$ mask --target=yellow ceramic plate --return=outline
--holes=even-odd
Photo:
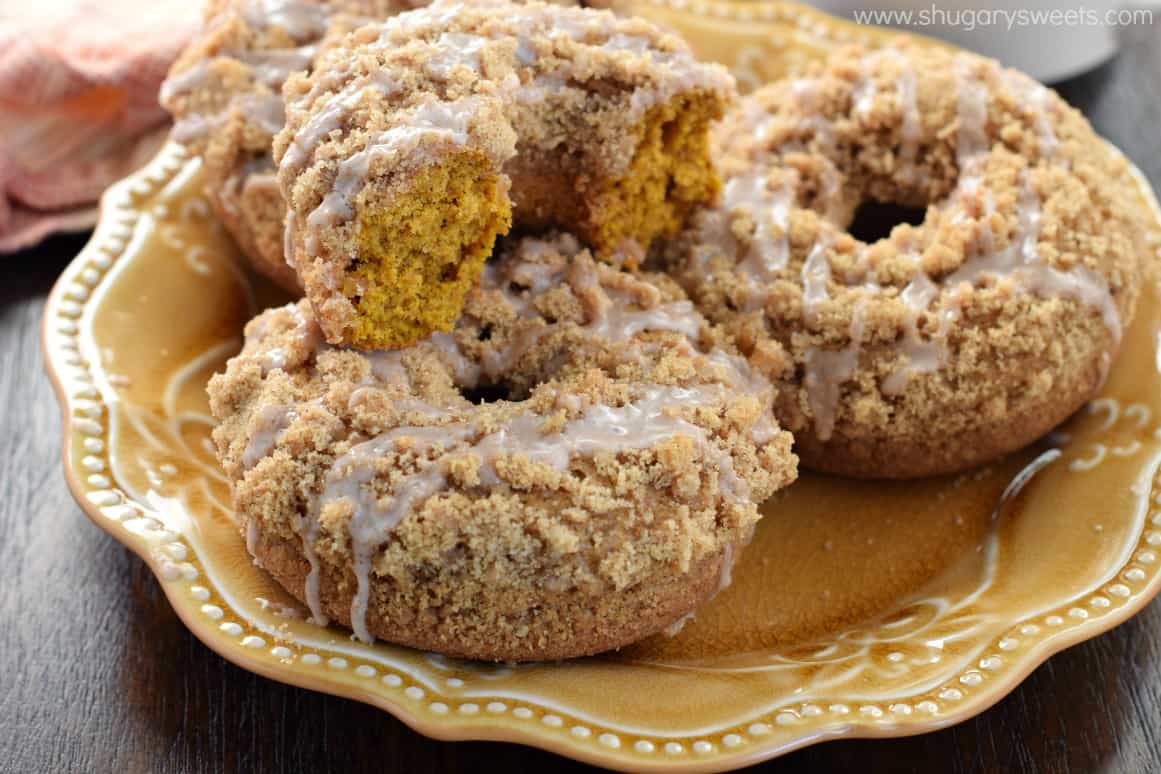
[[[201,193],[199,164],[170,144],[146,169],[107,192],[95,237],[63,274],[48,303],[43,326],[47,361],[64,410],[64,465],[70,488],[93,520],[147,561],[183,621],[211,648],[245,668],[281,681],[374,703],[431,737],[517,741],[623,770],[723,771],[835,736],[892,736],[924,732],[962,720],[996,702],[1051,653],[1112,628],[1142,607],[1161,587],[1161,484],[1161,382],[1157,334],[1161,321],[1161,289],[1150,284],[1103,395],[1044,444],[969,475],[907,484],[857,483],[808,475],[765,507],[766,515],[730,586],[675,638],[655,638],[613,655],[564,663],[510,667],[460,662],[388,645],[365,646],[343,631],[307,625],[297,604],[250,563],[232,518],[227,485],[211,454],[204,383],[239,348],[241,327],[260,307],[282,301],[277,292],[246,273]],[[820,53],[851,29],[780,5],[718,6],[700,10],[739,14],[698,35],[697,46],[745,69],[746,39],[755,45],[749,60],[775,69],[744,71],[757,80],[785,68],[769,64],[779,51]],[[692,30],[691,16],[661,6],[646,9]],[[1138,177],[1142,205],[1158,212],[1148,185]],[[1150,248],[1161,246],[1160,213]]]

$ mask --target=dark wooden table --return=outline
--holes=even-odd
[[[277,684],[234,667],[207,649],[182,626],[144,564],[86,520],[66,490],[59,462],[58,409],[44,372],[38,343],[42,304],[57,274],[83,245],[84,237],[60,237],[21,255],[0,257],[0,737],[0,772],[438,771],[579,770],[585,767],[538,751],[500,744],[435,742],[414,733],[385,713],[356,703]],[[939,733],[891,741],[839,741],[816,746],[765,765],[769,770],[980,771],[1161,771],[1161,602],[1157,602],[1113,632],[1055,656],[999,705],[975,719]],[[1065,96],[1089,115],[1099,131],[1125,150],[1161,189],[1161,24],[1127,30],[1122,55],[1108,66],[1060,87]]]

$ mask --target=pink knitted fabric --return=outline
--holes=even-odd
[[[144,164],[159,146],[168,128],[167,116],[157,103],[157,92],[169,66],[196,29],[200,18],[199,3],[188,0],[0,0],[0,252],[14,251],[33,244],[52,232],[87,228],[96,220],[95,202],[106,186]]]

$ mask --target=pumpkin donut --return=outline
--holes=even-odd
[[[484,273],[453,333],[436,335],[408,349],[368,353],[327,346],[308,302],[269,310],[247,325],[245,349],[209,385],[218,454],[232,485],[236,510],[253,559],[310,609],[315,621],[337,620],[365,641],[376,638],[456,656],[511,661],[569,658],[619,647],[674,625],[720,587],[759,517],[757,504],[796,478],[790,438],[773,420],[770,383],[751,372],[744,359],[713,347],[716,335],[665,275],[636,275],[599,262],[571,236],[516,240]]]
[[[203,30],[178,58],[160,92],[161,103],[174,117],[173,137],[203,159],[208,200],[255,270],[293,292],[300,293],[298,278],[283,256],[285,207],[277,182],[271,152],[272,139],[284,124],[282,85],[291,72],[310,69],[319,53],[352,29],[373,19],[383,19],[420,4],[422,0],[210,0],[205,7]]]
[[[286,253],[297,270],[327,341],[363,349],[402,347],[452,327],[496,240],[513,225],[523,229],[563,228],[574,233],[599,256],[636,263],[655,238],[675,235],[694,208],[712,201],[720,186],[708,154],[708,130],[734,92],[733,80],[721,66],[698,63],[684,42],[641,19],[621,19],[606,11],[532,3],[497,2],[439,3],[358,30],[321,58],[310,75],[296,75],[286,83],[287,123],[273,144],[280,182],[289,210]]]
[[[1099,139],[1081,115],[1040,84],[989,59],[902,44],[876,51],[846,50],[805,78],[780,82],[755,92],[727,116],[715,138],[725,191],[717,206],[700,214],[668,255],[672,272],[708,318],[725,326],[753,364],[777,383],[776,416],[793,435],[805,467],[861,477],[906,478],[961,470],[1017,449],[1062,422],[1100,389],[1134,309],[1143,273],[1142,221],[1126,164]],[[901,223],[877,241],[862,242],[847,231],[860,207],[870,201],[925,209],[919,225]]]

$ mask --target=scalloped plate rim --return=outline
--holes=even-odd
[[[110,187],[101,198],[99,218],[93,236],[62,272],[45,302],[40,334],[45,367],[61,409],[62,460],[67,488],[90,521],[141,558],[157,579],[167,599],[185,626],[212,651],[239,667],[283,683],[359,701],[385,710],[414,730],[429,737],[447,741],[507,741],[535,747],[576,760],[624,771],[718,772],[765,761],[816,743],[839,738],[890,738],[911,736],[946,728],[984,712],[1005,697],[1054,654],[1113,629],[1141,611],[1161,590],[1161,570],[1157,570],[1125,603],[1097,617],[1088,618],[1030,645],[1005,673],[936,718],[899,724],[861,721],[856,715],[847,721],[809,729],[784,741],[767,743],[756,737],[748,747],[734,752],[716,747],[713,755],[627,759],[624,755],[539,726],[513,725],[503,716],[457,717],[455,723],[440,723],[410,709],[404,702],[386,694],[319,677],[294,666],[277,669],[233,640],[224,638],[210,622],[194,615],[174,584],[167,582],[147,540],[99,513],[99,505],[89,500],[72,459],[78,430],[72,410],[74,400],[65,387],[62,350],[51,345],[53,312],[60,307],[69,285],[79,276],[85,264],[104,244],[115,207],[111,203],[149,175],[173,148],[167,143],[144,168]],[[1161,212],[1151,186],[1138,168],[1130,163],[1134,180],[1160,224]],[[1072,598],[1080,599],[1104,585],[1099,583]],[[98,288],[108,275],[103,273],[96,283]]]

